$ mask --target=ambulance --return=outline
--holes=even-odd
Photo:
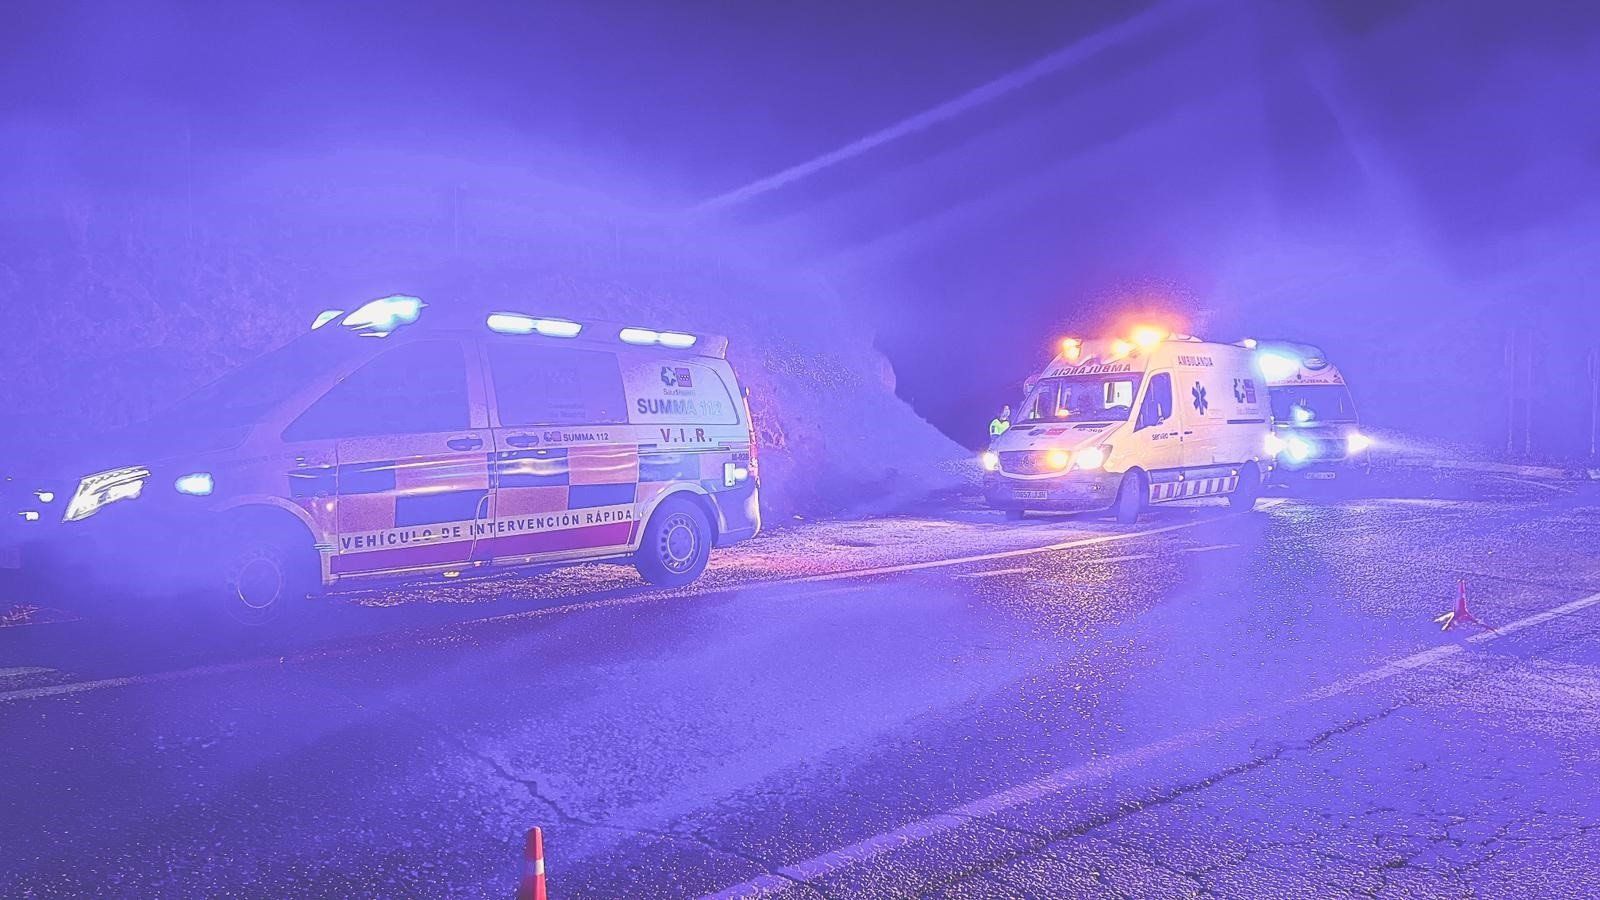
[[[1273,481],[1285,484],[1295,479],[1330,480],[1346,475],[1364,473],[1369,467],[1369,450],[1374,442],[1362,432],[1355,404],[1340,370],[1332,364],[1320,348],[1309,344],[1285,341],[1256,341],[1248,339],[1241,344],[1255,351],[1271,400],[1273,435],[1268,448],[1277,457]]]
[[[1024,402],[1014,410],[1012,425],[982,456],[987,503],[1018,519],[1033,510],[1113,510],[1119,522],[1131,523],[1152,504],[1203,497],[1226,497],[1235,508],[1252,509],[1272,462],[1265,452],[1271,433],[1267,392],[1249,349],[1141,327],[1126,338],[1064,341],[1059,354],[1028,385]]]
[[[309,333],[233,372],[96,450],[64,479],[12,492],[13,509],[0,536],[0,565],[35,566],[116,583],[193,587],[241,623],[260,624],[282,619],[318,588],[392,576],[448,578],[497,568],[612,559],[630,559],[647,582],[683,586],[702,574],[712,548],[754,536],[760,527],[756,448],[745,394],[726,359],[726,338],[619,323],[576,321],[508,310],[470,316],[435,311],[417,297],[392,296],[317,316]]]

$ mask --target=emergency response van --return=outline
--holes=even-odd
[[[320,315],[309,333],[237,370],[110,444],[66,480],[29,489],[8,521],[6,559],[132,582],[183,577],[244,623],[272,621],[317,587],[383,576],[456,576],[480,569],[627,557],[650,583],[684,585],[704,571],[712,547],[751,537],[760,527],[756,450],[745,396],[725,356],[725,338],[507,312],[449,320],[414,297],[395,296]]]
[[[1321,349],[1313,345],[1284,341],[1246,341],[1241,344],[1254,350],[1270,396],[1274,432],[1269,447],[1276,457],[1274,480],[1283,484],[1295,479],[1330,480],[1344,475],[1365,473],[1369,467],[1368,453],[1373,441],[1362,432],[1355,404],[1341,371],[1329,361]]]
[[[1235,507],[1253,508],[1270,463],[1265,457],[1270,430],[1267,394],[1249,349],[1141,328],[1128,339],[1064,340],[1060,354],[1030,383],[1024,402],[1013,413],[1012,426],[982,457],[987,502],[1017,518],[1032,510],[1088,510],[1113,508],[1119,521],[1132,523],[1149,504],[1201,497],[1227,497]]]

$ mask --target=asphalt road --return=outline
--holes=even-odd
[[[1378,485],[1371,496],[1280,499],[1249,515],[1206,504],[1161,509],[1131,528],[1098,519],[1054,518],[1012,523],[972,508],[863,522],[796,524],[722,556],[702,586],[683,592],[650,591],[613,565],[342,596],[300,635],[220,640],[191,628],[70,620],[0,629],[0,896],[507,897],[514,888],[522,832],[543,826],[553,897],[689,897],[714,893],[806,897],[1573,897],[1600,891],[1600,554],[1600,495],[1501,478],[1476,483]],[[1484,627],[1439,628],[1462,579]]]

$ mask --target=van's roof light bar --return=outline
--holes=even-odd
[[[583,330],[583,325],[569,320],[535,317],[517,313],[495,313],[488,316],[487,324],[491,331],[504,334],[538,334],[549,337],[566,338],[576,338]]]
[[[503,311],[490,314],[486,320],[487,328],[497,333],[511,335],[540,335],[559,338],[576,338],[581,336],[590,341],[615,340],[634,347],[658,347],[672,350],[691,351],[697,355],[725,358],[728,339],[724,337],[673,330],[664,330],[591,321],[582,323],[565,319],[535,316],[516,312]]]

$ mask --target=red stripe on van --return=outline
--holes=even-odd
[[[634,523],[624,521],[577,528],[493,537],[480,540],[473,553],[478,559],[560,552],[572,550],[625,545],[630,542]]]

